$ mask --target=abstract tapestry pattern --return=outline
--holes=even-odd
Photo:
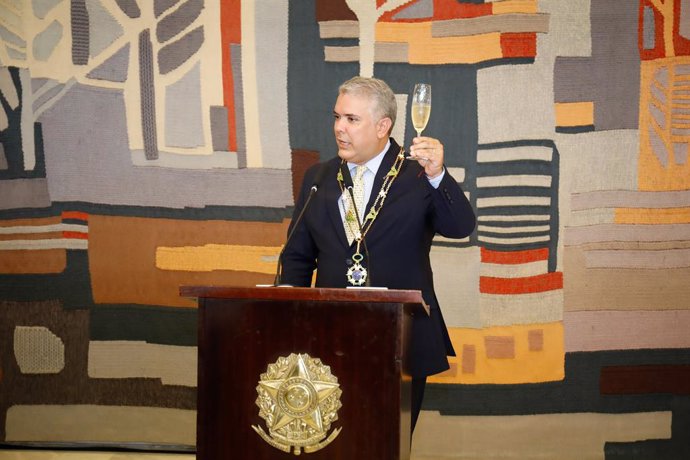
[[[407,98],[416,82],[432,83],[435,99],[427,133],[444,141],[448,171],[461,183],[478,215],[478,230],[464,241],[437,237],[431,250],[437,291],[457,354],[449,371],[431,378],[414,444],[415,459],[452,457],[675,458],[690,454],[690,303],[690,2],[683,0],[244,0],[2,0],[0,10],[0,443],[99,443],[105,445],[148,444],[189,451],[195,444],[196,352],[196,302],[178,296],[179,285],[212,284],[247,286],[271,282],[303,173],[312,163],[334,157],[331,112],[339,83],[354,75],[375,76],[390,83],[400,106],[393,137],[408,146],[413,136]]]

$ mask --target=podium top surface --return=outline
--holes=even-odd
[[[184,297],[273,300],[331,301],[344,302],[372,302],[387,303],[420,304],[427,308],[419,290],[366,289],[314,288],[292,287],[240,287],[218,286],[181,286],[179,290],[180,295]]]

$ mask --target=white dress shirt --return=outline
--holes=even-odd
[[[374,180],[377,172],[387,151],[390,147],[390,140],[389,140],[383,150],[369,161],[365,163],[367,170],[364,174],[363,178],[364,182],[364,198],[365,208],[371,196]],[[432,179],[428,178],[429,182],[435,189],[438,188],[445,174],[445,169],[444,167],[442,173]],[[338,200],[338,204],[342,220],[344,219],[346,207],[346,203],[344,200],[344,194],[349,193],[345,191]],[[354,177],[357,164],[349,162],[347,163],[351,176]],[[363,219],[364,210],[357,209],[361,219]]]

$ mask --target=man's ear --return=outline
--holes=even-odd
[[[377,122],[377,137],[382,138],[388,136],[389,133],[392,127],[392,120],[388,117],[384,117]]]

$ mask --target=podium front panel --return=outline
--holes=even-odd
[[[292,354],[306,354],[321,361],[338,380],[342,392],[340,399],[342,405],[330,430],[341,428],[340,434],[328,445],[317,452],[300,454],[308,459],[396,459],[409,457],[409,379],[404,374],[404,345],[408,336],[409,322],[400,303],[338,302],[318,301],[202,298],[200,302],[199,321],[199,387],[197,443],[197,456],[201,459],[286,459],[294,456],[269,445],[251,426],[260,426],[268,433],[265,420],[260,417],[257,403],[257,386],[268,365]]]

